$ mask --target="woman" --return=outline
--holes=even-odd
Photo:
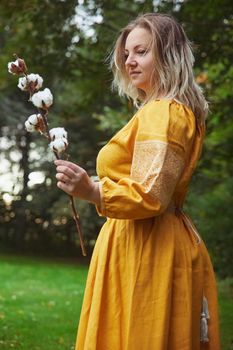
[[[56,161],[57,171],[58,187],[70,194],[94,203],[99,214],[108,218],[98,237],[91,261],[81,315],[76,346],[76,350],[179,350],[220,349],[218,327],[216,284],[212,267],[207,250],[200,236],[189,218],[182,210],[191,176],[200,156],[205,132],[205,119],[208,107],[200,89],[195,82],[192,70],[193,57],[189,42],[181,26],[171,16],[151,13],[140,16],[123,29],[116,43],[112,61],[114,84],[118,87],[120,94],[124,94],[133,99],[135,103],[141,102],[141,107],[128,124],[115,135],[99,153],[97,161],[97,171],[100,179],[99,183],[93,183],[84,170],[75,164],[60,160]]]

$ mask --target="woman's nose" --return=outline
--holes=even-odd
[[[137,64],[137,63],[134,57],[130,55],[129,55],[126,60],[125,62],[125,66],[136,66]]]

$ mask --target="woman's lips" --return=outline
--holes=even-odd
[[[130,74],[131,78],[132,77],[136,76],[140,74],[141,73],[137,71],[134,71],[130,72]]]

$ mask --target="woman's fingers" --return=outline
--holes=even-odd
[[[70,195],[78,197],[95,203],[99,202],[99,188],[97,191],[93,182],[89,177],[85,170],[77,165],[71,162],[62,160],[56,160],[55,163],[57,172],[56,176],[57,182],[57,187],[65,192]],[[93,192],[95,195],[94,197]]]
[[[67,161],[61,160],[56,160],[55,162],[57,174],[56,173],[56,178],[61,181],[63,182],[78,183],[82,176],[85,172],[84,169],[73,163]]]
[[[71,181],[71,178],[66,175],[62,173],[57,173],[56,175],[56,179],[65,183],[68,183],[66,182]]]
[[[54,162],[56,166],[63,166],[68,168],[74,171],[74,172],[78,172],[78,171],[82,170],[82,168],[75,164],[71,162],[59,159],[60,160],[55,160]]]
[[[59,173],[63,174],[67,177],[71,179],[77,174],[69,167],[65,166],[58,166],[57,165],[56,170],[59,175]]]
[[[72,195],[76,193],[79,187],[79,184],[81,180],[82,176],[85,171],[82,168],[75,164],[71,162],[62,160],[56,160],[55,162],[57,174],[56,175],[56,179],[58,180],[57,185],[57,187],[61,189],[67,193]]]
[[[68,185],[65,183],[61,181],[58,181],[57,183],[57,187],[62,190],[68,194],[72,194],[72,192],[69,186],[70,185]]]

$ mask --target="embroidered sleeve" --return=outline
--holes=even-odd
[[[162,207],[166,208],[174,191],[176,185],[182,173],[184,166],[184,160],[174,149],[170,143],[156,140],[137,141],[135,146],[131,171],[131,178],[141,184],[144,188],[146,193],[147,193],[155,200],[160,200]]]
[[[122,178],[117,183],[109,178],[104,178],[100,180],[101,204],[97,209],[98,213],[105,216],[122,219],[141,219],[162,214],[166,209],[170,201],[183,170],[185,162],[184,158],[176,151],[172,145],[167,142],[158,140],[151,141],[137,141],[135,145],[132,163],[130,178]]]
[[[165,101],[157,102],[153,101],[142,108],[135,119],[135,127],[131,130],[132,133],[127,146],[128,153],[132,154],[129,175],[122,177],[112,176],[106,176],[101,178],[100,183],[101,199],[102,205],[96,208],[99,214],[108,217],[120,219],[141,219],[161,215],[166,209],[172,197],[184,170],[186,162],[191,151],[196,128],[195,117],[192,112],[184,106],[171,101]],[[124,138],[117,141],[122,142],[123,147],[119,147],[119,152],[126,147]],[[122,154],[122,163],[124,160],[124,151]]]

